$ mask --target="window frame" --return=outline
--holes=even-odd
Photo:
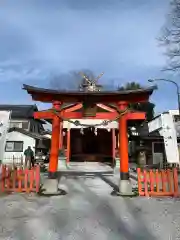
[[[153,142],[153,146],[152,150],[153,148],[153,153],[156,153],[154,154],[159,153],[164,153],[165,151],[165,147],[164,142]],[[156,149],[159,148],[158,150]]]
[[[28,130],[29,128],[29,122],[27,121],[23,121],[22,123],[22,127],[20,127],[24,130]]]
[[[22,128],[22,122],[20,121],[14,121],[10,122],[10,128]]]
[[[23,152],[24,142],[22,141],[6,141],[5,150],[5,152]],[[22,145],[21,149],[18,151],[14,148],[15,143],[21,143]],[[7,144],[9,143],[13,143],[13,150],[7,150]]]
[[[30,123],[30,121],[28,120],[14,120],[10,121],[10,128],[17,128],[22,129],[28,131],[29,131]]]
[[[173,117],[175,123],[176,121],[176,123],[180,121],[180,116],[179,115],[174,115]]]

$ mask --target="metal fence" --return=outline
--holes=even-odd
[[[2,162],[6,164],[7,165],[9,165],[22,166],[24,162],[23,157],[23,155],[22,155],[18,157],[17,157],[13,155],[9,157],[5,157]]]

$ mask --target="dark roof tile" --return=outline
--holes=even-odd
[[[7,131],[10,132],[11,132],[15,131],[23,134],[33,138],[36,139],[40,139],[38,140],[43,139],[50,139],[40,134],[27,131],[23,129],[19,128],[11,128]]]
[[[38,111],[38,109],[36,105],[0,105],[0,111],[12,111],[11,116],[12,119],[24,118],[28,119],[29,118],[33,118],[33,115],[35,111]]]

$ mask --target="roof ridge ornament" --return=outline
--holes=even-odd
[[[97,83],[100,78],[104,75],[104,72],[103,72],[100,74],[95,78],[90,80],[88,76],[87,76],[82,72],[78,73],[81,75],[86,82],[80,85],[80,90],[90,92],[95,92],[99,91],[97,92],[101,91],[102,86],[98,84]]]

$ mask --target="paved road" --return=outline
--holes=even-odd
[[[164,200],[160,199],[134,198],[132,199],[128,198],[114,197],[110,195],[112,188],[100,178],[91,178],[79,177],[73,178],[72,176],[63,180],[68,189],[69,193],[65,196],[52,197],[48,198],[43,197],[20,195],[11,195],[4,197],[0,197],[0,239],[11,239],[28,240],[32,239],[45,240],[55,239],[66,240],[119,240],[119,239],[126,240],[171,240],[180,239],[180,234],[179,230],[180,222],[180,201],[169,199]]]

